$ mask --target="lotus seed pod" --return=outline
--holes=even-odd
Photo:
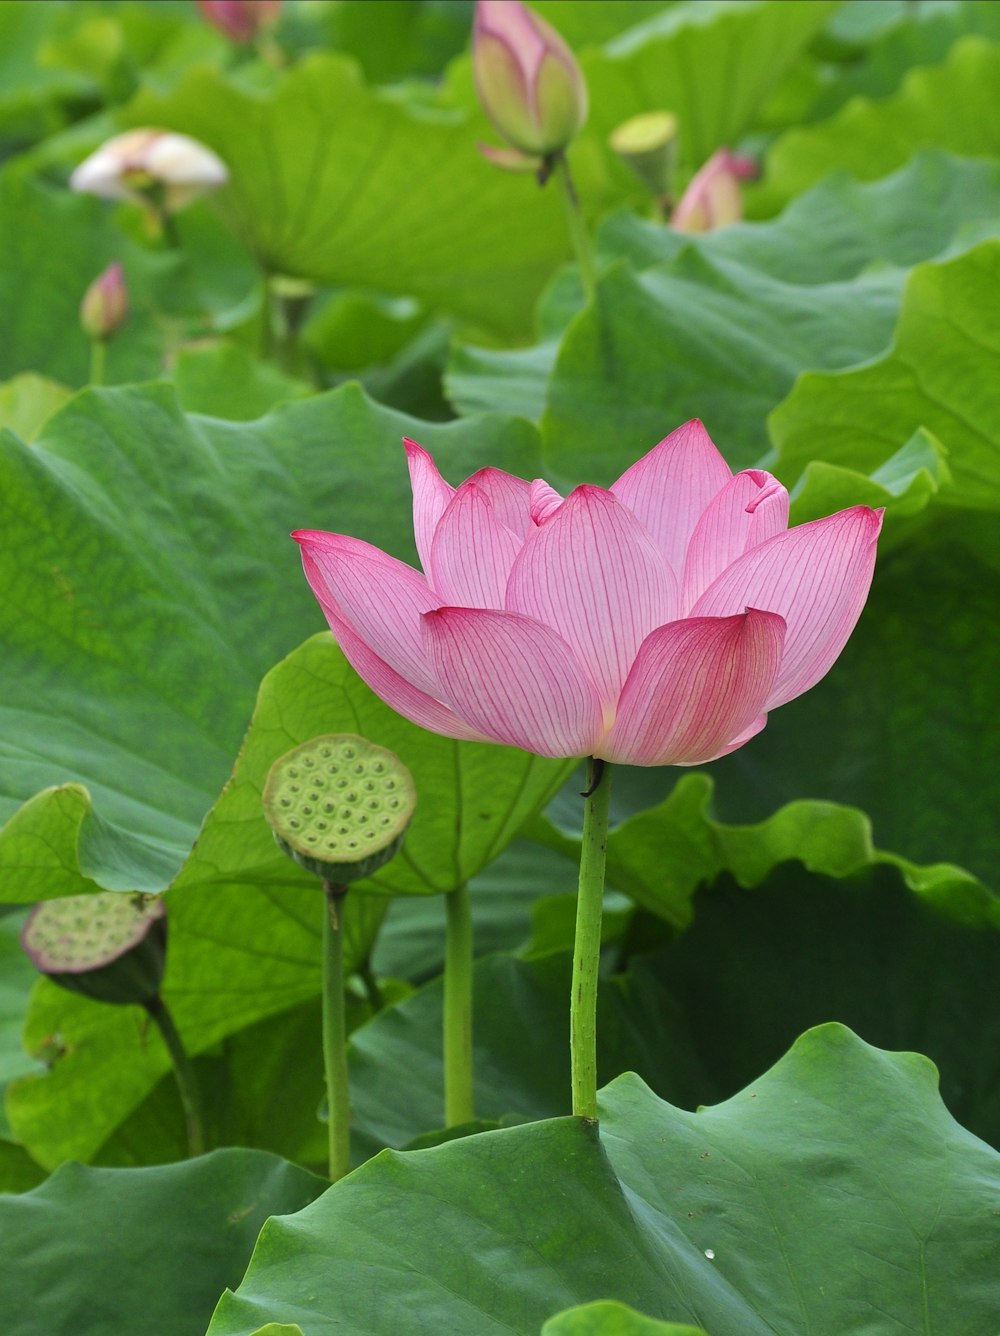
[[[331,884],[344,885],[370,876],[399,852],[416,803],[415,789],[409,772],[394,753],[353,734],[319,736],[293,749],[272,765],[263,795],[264,810],[280,848],[300,865]]]
[[[653,195],[659,198],[669,194],[671,190],[677,144],[678,128],[677,118],[673,113],[665,111],[651,111],[634,116],[616,128],[609,137],[610,146],[643,182]]]
[[[96,1000],[119,1005],[146,1004],[158,995],[164,971],[166,948],[166,912],[162,898],[114,891],[42,901],[30,913],[21,932],[21,943],[38,970],[62,987]]]

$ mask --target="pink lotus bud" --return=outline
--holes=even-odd
[[[209,148],[186,135],[170,131],[144,128],[129,131],[110,139],[76,168],[70,179],[71,189],[111,199],[144,199],[156,194],[168,212],[176,211],[201,194],[226,183],[228,175],[225,165]]]
[[[754,177],[756,166],[752,159],[734,154],[722,147],[707,161],[692,179],[671,216],[670,223],[674,229],[686,232],[704,232],[738,221],[744,216],[740,181]]]
[[[569,46],[555,29],[518,0],[477,0],[473,38],[473,64],[478,93],[484,109],[501,135],[525,154],[547,156],[565,149],[587,119],[587,93],[581,71]]]
[[[211,24],[236,43],[249,43],[255,38],[260,30],[276,21],[281,10],[281,0],[198,0],[198,7],[203,17]]]
[[[80,310],[80,320],[83,330],[91,339],[106,340],[116,333],[126,319],[128,312],[128,294],[121,262],[115,262],[102,272],[89,286],[82,300]]]
[[[296,532],[307,578],[345,656],[377,695],[405,718],[445,736],[508,744],[548,757],[592,757],[642,766],[702,764],[740,748],[766,725],[767,713],[810,689],[833,666],[862,611],[872,577],[882,513],[862,505],[788,529],[788,493],[778,480],[759,468],[733,473],[699,421],[679,427],[624,473],[609,489],[580,485],[565,499],[543,480],[529,481],[486,467],[455,488],[441,476],[427,451],[407,440],[416,545],[422,573],[356,537],[315,531]]]

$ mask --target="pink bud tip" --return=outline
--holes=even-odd
[[[116,333],[126,319],[128,312],[128,294],[121,262],[114,262],[95,279],[88,288],[81,303],[80,318],[82,329],[92,339],[106,340]]]

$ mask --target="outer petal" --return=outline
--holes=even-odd
[[[694,419],[675,430],[624,473],[609,489],[647,528],[661,548],[679,583],[689,542],[699,518],[711,500],[731,480],[731,470],[699,420]]]
[[[838,657],[856,623],[867,598],[874,567],[876,543],[884,512],[860,506],[785,531],[744,554],[722,573],[695,603],[691,616],[724,616],[751,606],[775,611],[785,618],[787,629],[781,668],[765,707],[771,709],[796,697],[820,680]]]
[[[436,527],[456,490],[442,478],[430,454],[417,443],[405,437],[403,443],[406,451],[413,496],[413,519],[415,543],[424,573],[431,570],[431,547]]]
[[[681,602],[682,609],[690,608],[703,591],[743,552],[787,529],[789,506],[788,493],[782,484],[769,473],[759,470],[747,470],[736,475],[711,501],[697,523],[684,561]]]
[[[327,610],[329,624],[347,660],[362,679],[382,700],[403,717],[420,726],[442,735],[466,740],[491,741],[488,737],[459,719],[447,706],[414,686],[378,657],[353,629],[331,611]]]
[[[458,489],[437,525],[431,548],[428,576],[435,593],[443,603],[462,607],[503,609],[506,586],[511,568],[522,543],[497,517],[487,495],[474,483],[469,480]]]
[[[301,545],[305,574],[326,615],[347,624],[378,658],[418,689],[434,697],[440,693],[426,658],[420,630],[420,614],[441,605],[421,575],[410,567],[369,544],[355,538],[316,531],[298,531],[292,535]]]
[[[475,483],[488,497],[498,518],[519,537],[525,538],[530,528],[529,501],[530,485],[528,481],[497,468],[487,467],[478,471],[467,480],[471,483]]]
[[[780,666],[785,629],[782,617],[752,608],[742,615],[721,618],[703,617],[680,620],[654,630],[643,643],[622,692],[617,718],[608,738],[598,747],[597,756],[634,765],[695,764],[715,758],[745,732],[760,714]]]
[[[595,682],[607,709],[612,712],[638,649],[649,632],[676,616],[677,590],[673,575],[645,528],[608,492],[590,485],[576,488],[553,516],[530,535],[514,563],[508,585],[506,605],[510,611],[523,613],[557,630]]]
[[[443,695],[462,719],[496,741],[520,747],[542,756],[563,757],[588,755],[603,730],[603,714],[597,690],[567,644],[552,629],[527,617],[490,610],[445,608],[422,617],[427,652],[441,683]]]

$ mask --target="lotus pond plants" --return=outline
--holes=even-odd
[[[945,0],[930,7],[857,0],[413,0],[87,1],[0,5],[0,573],[0,1303],[5,1336],[845,1336],[996,1336],[1000,1311],[1000,901],[997,897],[1000,420],[992,317],[1000,290],[1000,172],[990,96],[1000,77],[1000,6]]]

